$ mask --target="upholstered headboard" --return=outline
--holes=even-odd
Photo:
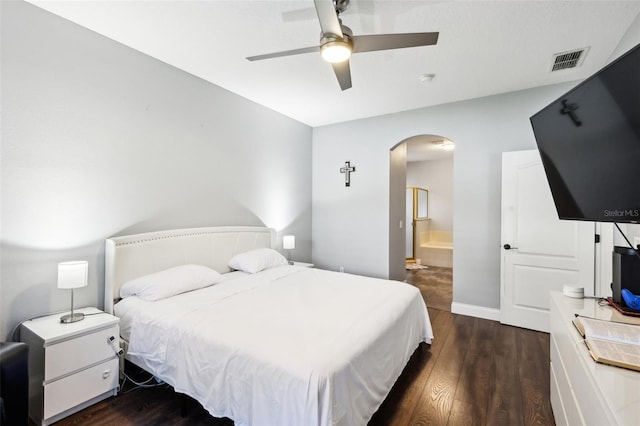
[[[105,253],[105,311],[113,314],[113,301],[119,297],[120,286],[126,282],[135,278],[176,266],[187,264],[198,264],[208,266],[221,273],[229,272],[228,261],[236,254],[258,248],[275,247],[276,234],[274,229],[263,227],[233,226],[214,227],[183,229],[162,231],[110,238],[106,240]]]

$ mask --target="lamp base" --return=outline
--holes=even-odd
[[[68,323],[72,323],[80,321],[84,319],[84,314],[82,313],[72,313],[74,314],[69,314],[65,315],[60,318],[60,322],[63,323],[67,324]]]

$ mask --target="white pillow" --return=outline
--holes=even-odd
[[[238,254],[229,261],[228,266],[233,269],[242,271],[253,274],[263,270],[278,266],[287,265],[288,263],[285,257],[275,250],[268,248],[261,248]]]
[[[202,265],[189,264],[175,267],[140,277],[123,284],[120,290],[120,297],[137,296],[142,299],[148,301],[154,301],[212,285],[220,281],[222,277],[217,271]]]

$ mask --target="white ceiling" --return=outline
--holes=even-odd
[[[433,46],[356,54],[351,60],[353,88],[341,92],[331,67],[315,53],[253,62],[246,61],[247,56],[318,45],[321,31],[311,0],[289,1],[216,1],[158,1],[30,0],[34,4],[142,52],[311,126],[317,126],[585,78],[606,64],[623,35],[640,11],[640,1],[435,1],[354,0],[341,18],[357,34],[439,31],[438,45]],[[585,47],[590,49],[581,68],[549,73],[553,54]],[[436,74],[432,82],[421,82],[420,76],[429,73]]]

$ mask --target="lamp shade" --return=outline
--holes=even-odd
[[[295,249],[295,236],[293,235],[286,235],[284,236],[283,237],[283,249],[288,250]]]
[[[67,262],[59,263],[58,268],[58,278],[57,287],[61,289],[72,289],[87,286],[88,272],[88,261],[73,261],[71,262]]]

